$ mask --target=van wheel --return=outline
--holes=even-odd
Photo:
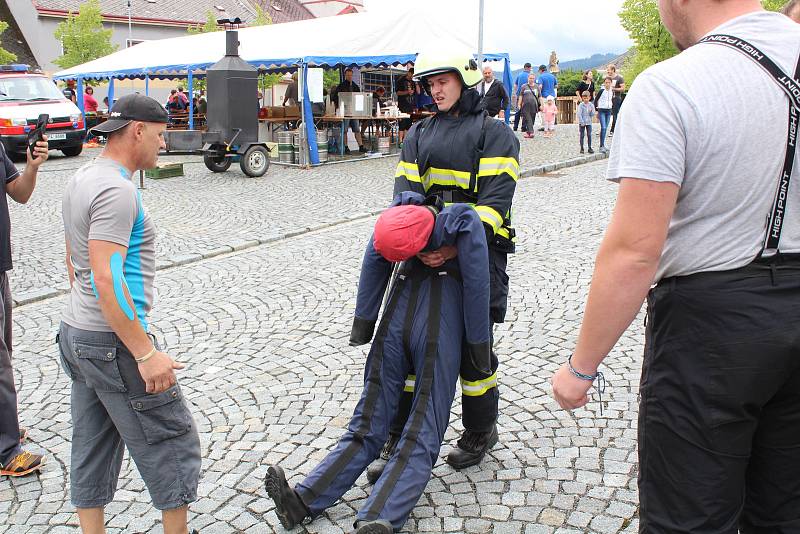
[[[78,156],[82,151],[84,145],[80,144],[75,146],[62,148],[61,151],[65,156],[70,157]]]

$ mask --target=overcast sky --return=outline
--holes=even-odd
[[[623,0],[484,0],[484,51],[508,52],[515,67],[529,61],[535,64],[546,63],[552,50],[556,50],[560,61],[587,57],[595,53],[622,53],[632,45],[619,21],[617,14]],[[436,13],[451,0],[363,0],[367,11],[384,13],[388,16],[400,10],[412,10],[421,16],[430,11],[430,6],[436,6]],[[479,0],[453,0],[462,14],[473,10],[477,21]],[[477,31],[475,39],[477,49]]]

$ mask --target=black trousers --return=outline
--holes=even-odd
[[[0,272],[0,463],[4,464],[9,461],[19,453],[20,449],[19,439],[20,435],[18,416],[17,396],[15,388],[12,364],[12,302],[7,272]]]
[[[462,421],[465,429],[475,432],[485,432],[491,430],[498,417],[499,394],[496,377],[499,361],[496,354],[492,349],[491,358],[491,375],[488,376],[474,364],[468,356],[462,355],[460,370],[460,375],[462,386]],[[506,273],[508,253],[489,246],[490,262],[490,318],[493,323],[502,323],[506,316],[509,282],[509,278]],[[397,414],[390,427],[390,433],[400,436],[409,416],[413,401],[413,392],[405,391],[400,400]]]
[[[769,264],[761,260],[739,269],[715,273],[704,273],[664,280],[649,293],[644,362],[640,384],[639,455],[640,533],[800,533],[800,259],[782,257]]]
[[[515,131],[519,130],[518,129],[521,118],[522,120],[523,131],[525,131],[526,125],[524,114],[522,111],[522,108],[521,108],[517,110],[515,114],[513,130]]]
[[[612,122],[609,130],[613,133],[615,130],[617,119],[621,105],[622,101],[620,98],[614,98],[612,102]]]
[[[591,150],[592,148],[592,124],[586,125],[579,125],[580,137],[580,146],[582,150],[584,146],[584,137],[586,137],[588,145],[588,149]]]

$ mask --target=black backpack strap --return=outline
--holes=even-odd
[[[800,118],[800,64],[799,57],[794,78],[785,73],[781,68],[755,46],[744,40],[734,36],[723,34],[714,34],[701,39],[699,43],[723,45],[738,51],[751,59],[769,74],[790,99],[789,109],[787,143],[785,158],[771,212],[768,218],[767,234],[764,245],[758,256],[772,256],[779,253],[779,243],[784,221],[790,181],[794,166],[798,122]]]

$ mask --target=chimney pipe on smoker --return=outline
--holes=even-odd
[[[226,56],[238,56],[238,48],[239,44],[238,37],[238,30],[232,29],[228,29],[226,32]]]

